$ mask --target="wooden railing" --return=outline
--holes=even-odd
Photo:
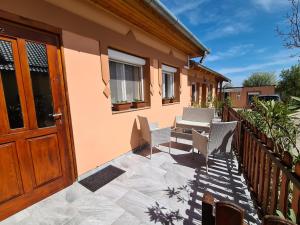
[[[245,213],[243,209],[237,205],[231,202],[225,201],[215,202],[215,200],[211,194],[207,192],[203,194],[202,205],[202,225],[248,225],[248,223],[244,221],[244,217]],[[281,218],[277,216],[268,215],[263,218],[262,225],[296,225],[290,221],[286,219]]]
[[[249,188],[255,201],[261,216],[268,215],[274,215],[277,210],[281,211],[285,217],[290,209],[293,209],[297,219],[297,223],[300,224],[300,177],[293,172],[292,160],[286,160],[286,158],[281,156],[285,155],[274,151],[274,145],[272,140],[265,135],[261,133],[247,121],[242,118],[234,109],[225,106],[223,109],[223,121],[238,121],[238,126],[234,138],[233,147],[237,156],[239,164],[239,169],[243,172]]]

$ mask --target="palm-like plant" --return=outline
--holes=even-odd
[[[289,109],[293,112],[300,110],[300,98],[295,96],[291,96],[291,101],[289,107]]]

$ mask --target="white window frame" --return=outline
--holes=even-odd
[[[122,64],[122,78],[121,82],[122,92],[122,101],[127,101],[126,83],[125,70],[125,65],[128,65],[138,67],[140,70],[141,79],[140,82],[140,90],[141,100],[144,101],[144,82],[143,69],[143,65],[133,64],[126,62],[113,59],[110,59],[108,60],[117,63]]]

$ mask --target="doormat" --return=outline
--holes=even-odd
[[[122,174],[126,172],[126,171],[111,165],[110,165],[80,181],[78,182],[82,185],[88,189],[93,192],[97,191],[97,190],[113,180],[118,177]]]

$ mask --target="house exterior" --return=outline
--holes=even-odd
[[[271,86],[249,87],[236,87],[224,88],[223,90],[224,96],[225,98],[229,97],[230,98],[232,103],[232,107],[239,108],[246,108],[250,107],[250,100],[253,96],[262,95],[274,95],[275,93],[275,86],[273,85]]]
[[[81,175],[141,145],[137,115],[145,116],[163,126],[173,126],[176,115],[182,114],[182,108],[191,104],[192,83],[196,84],[199,91],[196,98],[201,102],[207,102],[208,91],[214,96],[219,93],[217,89],[221,82],[229,80],[199,65],[188,66],[190,58],[203,57],[209,50],[203,45],[157,1],[147,1],[87,0],[83,1],[69,0],[29,0],[25,1],[11,0],[2,0],[0,8],[0,110],[0,207],[0,220],[50,195],[71,184]]]
[[[198,64],[194,62],[190,62],[190,68],[188,71],[188,84],[190,85],[191,99],[191,104],[198,105],[202,107],[207,107],[212,106],[213,100],[216,99],[220,100],[222,85],[223,82],[230,82],[230,79],[215,71],[201,64]]]

